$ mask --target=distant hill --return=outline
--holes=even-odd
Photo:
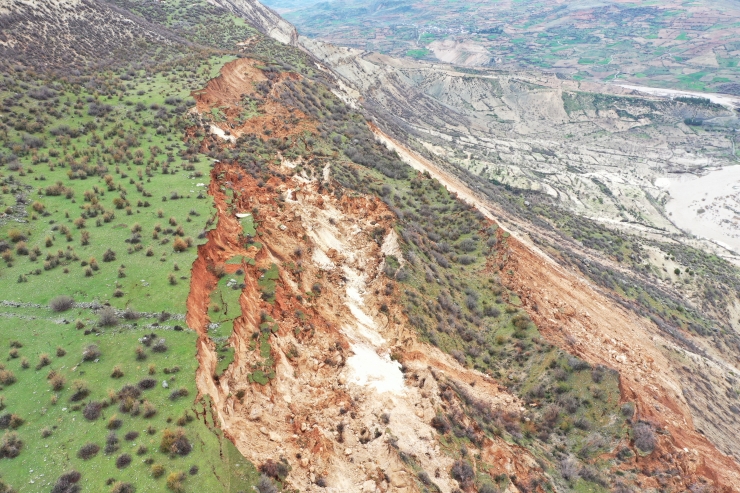
[[[740,81],[740,24],[740,3],[702,0],[689,3],[673,0],[664,2],[609,0],[602,2],[579,0],[564,2],[554,0],[509,2],[431,0],[382,2],[375,0],[354,0],[314,3],[304,6],[285,0],[266,0],[267,4],[283,10],[285,17],[296,25],[301,34],[340,45],[397,56],[447,61],[470,66],[494,66],[505,69],[532,68],[553,72],[575,80],[630,82],[662,87],[703,91],[730,92],[737,91],[730,84]],[[488,56],[470,56],[480,50]]]

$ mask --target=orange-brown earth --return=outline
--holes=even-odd
[[[671,481],[674,486],[688,487],[703,477],[716,484],[720,491],[737,491],[740,484],[740,468],[736,461],[722,453],[696,430],[689,407],[682,394],[681,376],[660,348],[670,343],[663,339],[654,324],[628,311],[598,291],[585,280],[543,258],[518,240],[510,238],[508,258],[503,270],[505,282],[521,297],[524,306],[543,334],[549,341],[594,364],[602,364],[619,370],[622,400],[635,402],[637,417],[654,423],[666,433],[659,434],[659,447],[647,457],[636,456],[635,464],[646,471],[675,468],[682,473]],[[645,487],[658,487],[656,480],[646,477],[643,482]]]
[[[199,332],[197,381],[200,392],[211,397],[219,425],[243,454],[258,465],[283,458],[291,464],[290,484],[310,492],[321,477],[336,491],[418,491],[414,471],[399,455],[408,453],[445,493],[453,490],[457,484],[448,476],[456,450],[447,449],[429,423],[438,411],[460,409],[458,401],[441,398],[441,387],[453,381],[495,409],[518,414],[524,405],[486,376],[463,367],[443,353],[423,343],[408,329],[387,279],[381,274],[386,241],[394,241],[395,235],[389,233],[379,245],[371,235],[376,227],[389,227],[393,217],[382,202],[371,197],[336,197],[318,192],[319,183],[304,177],[268,181],[262,188],[235,165],[217,163],[210,188],[218,210],[218,224],[199,251],[199,257],[193,267],[193,285],[188,302],[188,324]],[[235,349],[235,360],[224,374],[216,378],[217,352],[208,335],[208,295],[218,282],[217,271],[226,266],[245,285],[240,299],[242,314],[236,319],[230,343]],[[501,441],[486,440],[481,447],[482,460],[490,463],[498,473],[505,472],[525,481],[542,473],[538,464],[526,451]],[[266,385],[248,382],[253,363],[263,360],[250,344],[267,314],[280,326],[269,338],[276,376]],[[245,249],[236,212],[250,210],[259,206],[257,220],[261,249]],[[273,304],[262,299],[257,280],[272,263],[279,266],[280,275]],[[237,256],[253,257],[256,265],[225,266],[225,262]],[[229,181],[239,197],[229,204],[220,184]],[[400,356],[406,372],[388,357],[392,353]],[[308,295],[317,283],[321,285],[319,295]],[[382,372],[362,366],[367,363],[384,368]]]
[[[600,292],[579,274],[564,269],[539,249],[512,236],[508,241],[509,251],[495,262],[505,260],[500,266],[491,259],[491,271],[512,272],[501,276],[507,286],[520,296],[525,308],[549,342],[593,364],[603,364],[619,371],[623,401],[635,401],[637,409],[637,418],[651,421],[665,432],[660,435],[659,448],[647,457],[636,456],[635,462],[644,473],[641,480],[644,487],[657,487],[656,480],[651,477],[654,471],[676,469],[681,473],[671,479],[672,485],[685,488],[703,480],[715,485],[719,491],[740,491],[740,465],[732,458],[723,453],[696,429],[691,411],[682,393],[682,375],[676,365],[667,360],[665,349],[678,350],[674,344],[663,337],[655,324],[630,312]],[[416,169],[427,171],[463,200],[479,209],[489,220],[495,220],[495,207],[478,196],[455,177],[407,148],[371,124],[372,131],[387,145],[397,150],[404,161]]]
[[[405,454],[446,493],[458,486],[448,475],[456,451],[448,450],[430,424],[437,411],[458,409],[461,403],[441,397],[440,388],[452,381],[495,409],[515,414],[523,412],[525,405],[487,376],[463,367],[435,348],[418,341],[397,304],[396,286],[381,275],[385,252],[398,250],[394,233],[376,242],[372,234],[378,227],[390,231],[394,216],[375,197],[330,195],[323,186],[331,179],[325,170],[306,169],[284,180],[274,177],[261,187],[235,164],[216,163],[209,191],[216,203],[218,222],[195,261],[188,305],[188,325],[199,332],[197,384],[201,395],[210,395],[218,423],[241,452],[258,465],[283,458],[292,465],[289,483],[306,491],[320,491],[315,484],[325,477],[331,491],[418,491],[414,469],[400,458]],[[677,376],[658,346],[663,342],[654,327],[596,291],[587,282],[511,237],[504,270],[514,273],[504,277],[547,339],[575,355],[620,370],[623,400],[637,402],[637,415],[663,429],[656,452],[623,466],[639,468],[642,487],[662,487],[650,475],[654,468],[678,470],[669,483],[686,488],[701,479],[723,491],[738,491],[740,468],[696,431]],[[268,77],[248,59],[228,63],[221,75],[195,94],[200,114],[218,107],[227,119],[218,125],[236,135],[272,129],[276,136],[314,129],[317,123],[271,98],[261,106],[263,113],[238,125],[242,96]],[[215,376],[218,355],[208,335],[208,306],[221,269],[245,284],[240,299],[242,313],[235,321],[230,343],[235,349],[234,361],[223,375]],[[501,440],[484,442],[477,460],[524,481],[543,473],[527,451]],[[266,385],[250,383],[249,375],[263,359],[253,341],[267,315],[276,321],[278,329],[269,336],[270,354],[275,363],[274,376]],[[237,214],[254,210],[261,248],[246,248]],[[274,303],[262,299],[258,281],[272,263],[280,268]],[[452,178],[443,175],[445,185],[463,198],[475,196]],[[253,258],[255,264],[225,265],[236,256]],[[438,177],[441,172],[430,163],[414,163]],[[270,74],[278,81],[297,75]],[[404,369],[390,358],[390,354],[399,355]],[[226,186],[234,191],[233,200],[225,193]]]
[[[196,110],[201,114],[211,114],[212,110],[218,110],[224,119],[213,123],[236,138],[246,134],[265,135],[266,130],[272,138],[281,138],[301,134],[305,131],[315,131],[315,122],[308,119],[304,113],[297,109],[288,107],[278,102],[276,97],[283,82],[287,80],[297,80],[298,74],[279,72],[266,72],[257,67],[258,62],[248,58],[240,58],[224,65],[219,76],[209,81],[205,88],[191,93],[196,101]],[[253,115],[250,100],[256,107],[258,114]]]
[[[421,342],[405,322],[394,284],[381,274],[385,255],[398,252],[397,238],[391,227],[395,217],[378,198],[345,195],[339,200],[324,187],[331,179],[327,170],[307,169],[283,180],[273,176],[263,187],[235,164],[216,163],[209,190],[215,201],[218,221],[193,266],[192,286],[188,302],[188,324],[199,333],[197,385],[202,395],[211,396],[216,421],[241,452],[258,465],[285,459],[292,467],[289,483],[310,492],[323,477],[332,491],[419,491],[415,470],[400,457],[411,457],[416,467],[427,472],[443,492],[451,492],[458,486],[448,473],[458,452],[444,444],[429,423],[440,410],[464,415],[457,398],[441,398],[442,389],[452,382],[495,409],[517,417],[524,405],[487,376],[465,368],[435,348]],[[230,343],[235,349],[234,361],[222,375],[215,375],[219,355],[208,334],[210,294],[218,282],[219,271],[244,283],[240,301],[242,313],[235,321]],[[218,106],[227,117],[221,128],[229,128],[235,96],[265,76],[248,60],[239,60],[197,95],[199,113]],[[480,460],[493,464],[496,473],[508,473],[522,482],[543,475],[538,463],[525,451],[498,439],[483,441]],[[270,356],[274,361],[274,377],[265,385],[250,382],[249,375],[263,359],[252,341],[269,315],[279,327],[269,336]],[[255,211],[260,248],[247,248],[237,214]],[[271,264],[278,266],[279,276],[273,304],[262,298],[258,281]],[[235,265],[225,263],[241,255],[255,260]],[[300,120],[296,128],[312,128],[313,123]],[[209,137],[209,142],[230,146],[230,142]],[[275,114],[292,113],[272,106]],[[381,238],[375,233],[380,227],[386,232]],[[232,200],[226,193],[226,187],[234,191]]]

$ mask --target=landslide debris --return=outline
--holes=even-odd
[[[676,415],[650,411],[643,396],[654,390],[647,384],[626,389],[617,358],[579,351],[552,334],[548,321],[537,315],[538,302],[527,295],[537,271],[519,285],[517,255],[534,254],[491,221],[451,194],[427,173],[413,174],[394,154],[378,143],[360,116],[346,109],[332,92],[316,81],[240,58],[225,68],[220,77],[196,94],[202,125],[190,135],[220,160],[214,166],[211,189],[218,208],[217,221],[194,266],[188,321],[199,333],[199,392],[211,397],[217,422],[242,452],[276,480],[309,490],[326,485],[338,491],[422,491],[433,482],[441,492],[490,485],[522,491],[563,488],[580,481],[605,485],[618,479],[625,484],[687,487],[706,483],[731,492],[736,467],[686,424],[683,436],[665,416],[691,417],[672,395],[662,402]],[[233,362],[223,365],[223,343],[210,337],[211,293],[224,277],[234,278],[242,313],[233,320],[227,346],[233,348]],[[244,117],[245,95],[257,98],[254,87],[270,79],[253,114]],[[611,300],[582,300],[615,311]],[[557,288],[582,293],[585,288],[574,282]],[[294,115],[289,125],[269,115]],[[613,316],[643,327],[619,310]],[[278,126],[256,128],[252,118]],[[668,379],[659,383],[675,392]]]

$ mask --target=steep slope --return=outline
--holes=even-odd
[[[612,297],[605,296],[597,286],[558,265],[525,235],[519,240],[509,242],[508,261],[491,267],[497,271],[501,271],[506,284],[521,297],[527,311],[548,340],[593,364],[601,364],[619,369],[623,400],[638,401],[638,415],[660,425],[672,439],[665,453],[672,454],[678,453],[682,471],[696,471],[706,467],[706,473],[728,485],[740,484],[739,465],[730,455],[738,455],[735,441],[737,421],[732,414],[737,405],[736,378],[737,373],[736,357],[681,344],[665,334],[659,325],[630,313]],[[473,192],[460,181],[374,127],[375,133],[385,144],[398,151],[403,160],[416,169],[430,173],[465,201],[475,206],[488,217],[495,219],[492,204]],[[716,446],[730,456],[719,453]]]
[[[0,54],[5,62],[15,61],[44,70],[57,69],[82,70],[88,68],[114,65],[131,58],[130,52],[133,46],[139,46],[139,62],[145,62],[148,47],[155,45],[168,49],[173,49],[186,42],[162,25],[149,23],[129,12],[106,2],[94,0],[56,0],[40,2],[33,0],[20,0],[11,4],[0,5]]]
[[[436,349],[420,342],[389,295],[382,271],[386,255],[401,255],[392,226],[393,215],[378,198],[361,196],[339,198],[321,191],[332,182],[328,166],[318,174],[302,172],[281,180],[275,176],[261,186],[237,166],[219,162],[210,188],[219,212],[217,228],[211,232],[194,268],[187,324],[200,332],[198,385],[203,393],[211,396],[223,428],[246,457],[261,465],[284,460],[293,467],[288,479],[291,485],[311,491],[311,484],[330,484],[330,491],[418,491],[416,472],[429,470],[441,492],[453,491],[455,483],[449,473],[454,460],[439,447],[430,423],[444,403],[441,394],[450,381],[478,383],[468,390],[474,398],[498,411],[518,412],[524,404],[480,373],[470,371]],[[223,269],[243,285],[239,302],[242,315],[236,318],[229,344],[235,348],[234,361],[222,375],[216,371],[219,355],[208,334],[208,321],[200,315],[209,312],[209,290],[219,282],[215,272]],[[221,75],[196,95],[201,113],[223,92],[248,93],[263,76],[247,58],[226,65]],[[525,482],[538,476],[536,460],[498,440],[487,440],[481,449],[504,463],[503,471]],[[240,211],[252,211],[258,226],[259,247],[244,247]],[[267,300],[260,281],[274,269],[274,301]],[[272,362],[257,376],[254,367],[268,360]],[[373,233],[380,228],[391,232],[383,237]],[[224,192],[224,182],[233,193],[233,201]],[[283,162],[287,172],[298,163]],[[261,380],[266,372],[269,384]]]
[[[550,74],[493,70],[465,70],[458,67],[395,59],[375,53],[336,47],[313,39],[301,38],[301,43],[348,84],[362,94],[363,103],[375,113],[426,148],[426,152],[483,177],[520,189],[534,190],[550,195],[572,212],[632,233],[685,237],[662,207],[668,199],[673,173],[703,173],[705,167],[735,165],[734,130],[740,125],[732,110],[699,98],[681,97],[662,99],[634,93],[616,86],[562,80]],[[732,248],[722,247],[718,238],[716,245],[705,241],[703,246],[729,257],[737,257]],[[693,118],[712,129],[708,132],[697,131],[685,123]],[[736,224],[725,220],[722,226],[735,232]]]
[[[395,221],[413,214],[363,193],[347,193],[364,181],[355,166],[324,150],[317,129],[328,137],[327,123],[336,119],[329,92],[311,94],[311,83],[291,74],[266,72],[245,58],[227,65],[196,97],[204,128],[210,129],[207,147],[238,150],[245,143],[279,145],[258,176],[229,160],[216,165],[211,191],[218,205],[219,222],[194,267],[188,322],[200,332],[198,388],[213,399],[218,419],[239,448],[266,471],[293,468],[284,480],[303,489],[326,484],[337,490],[423,491],[424,473],[436,472],[433,481],[442,492],[471,485],[459,479],[454,452],[447,448],[444,419],[471,420],[467,426],[477,429],[467,402],[480,412],[514,416],[525,426],[530,421],[542,438],[526,444],[547,465],[538,477],[536,461],[509,442],[489,437],[482,421],[481,436],[466,444],[480,455],[476,469],[490,467],[507,475],[511,486],[521,491],[553,481],[552,475],[600,481],[599,474],[626,474],[625,481],[642,487],[715,485],[721,491],[732,491],[739,478],[737,463],[723,455],[693,428],[691,411],[681,394],[681,379],[659,348],[672,344],[653,326],[598,292],[590,292],[594,287],[506,234],[498,234],[498,245],[484,262],[486,275],[511,287],[510,303],[517,297],[547,339],[590,362],[590,368],[618,368],[622,395],[613,405],[630,401],[636,406],[626,415],[633,426],[658,430],[651,453],[623,454],[637,442],[619,440],[606,448],[621,458],[599,473],[586,468],[570,476],[568,457],[556,460],[547,452],[546,408],[536,387],[511,385],[511,379],[544,379],[530,368],[520,377],[513,367],[502,368],[509,374],[509,391],[478,371],[466,369],[470,359],[456,351],[455,361],[419,338],[420,320],[393,295],[404,288],[404,300],[414,285],[388,277],[389,265],[400,271],[417,269],[405,227],[402,238],[387,232],[400,227]],[[204,314],[219,318],[210,308],[221,275],[242,292],[227,345],[235,349],[232,363]],[[415,167],[439,177],[450,188],[476,204],[491,218],[491,209],[463,185],[376,129],[377,135]],[[236,123],[247,101],[260,100],[255,122],[281,112],[294,115],[289,126],[265,129],[261,137],[238,131],[246,122]],[[427,335],[434,345],[448,346],[437,338],[446,336],[440,327],[438,336]],[[216,122],[209,114],[217,106],[225,118]],[[596,386],[591,388],[596,400],[602,399]],[[419,455],[419,443],[430,445]],[[310,120],[324,118],[318,127]]]
[[[289,23],[272,10],[255,0],[208,0],[211,4],[219,6],[246,20],[252,26],[274,39],[282,43],[297,46],[298,34],[294,26]]]

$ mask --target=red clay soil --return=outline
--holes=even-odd
[[[223,430],[245,454],[252,448],[258,455],[269,453],[270,441],[265,449],[255,425],[241,417],[247,411],[234,400],[230,390],[243,387],[254,356],[247,346],[252,332],[258,330],[261,312],[268,314],[279,324],[277,346],[282,338],[306,337],[302,331],[306,326],[321,327],[319,339],[309,341],[330,357],[342,358],[348,343],[339,332],[341,300],[329,288],[322,293],[320,303],[313,308],[297,303],[296,294],[305,293],[316,272],[290,273],[283,264],[295,260],[294,249],[305,245],[305,229],[275,205],[280,188],[299,188],[290,178],[286,184],[274,177],[262,188],[236,165],[216,163],[209,190],[216,203],[218,223],[207,235],[208,242],[198,248],[198,258],[193,265],[187,324],[198,332],[198,390],[212,396]],[[597,292],[582,279],[554,264],[511,237],[502,279],[519,297],[544,336],[552,343],[594,364],[602,364],[620,370],[623,401],[635,401],[639,418],[652,421],[670,434],[660,434],[657,450],[645,457],[637,456],[627,466],[641,470],[640,480],[643,487],[662,487],[650,472],[673,467],[681,473],[667,480],[670,486],[686,488],[703,478],[719,486],[718,492],[740,491],[740,467],[695,430],[688,407],[681,394],[680,380],[662,353],[647,337],[655,332],[646,322]],[[194,93],[201,114],[218,107],[227,117],[221,128],[237,136],[247,132],[262,135],[267,128],[275,138],[315,130],[315,125],[306,116],[281,104],[276,97],[282,82],[295,75],[279,74],[259,108],[263,114],[231,128],[241,111],[239,104],[245,94],[258,97],[254,85],[268,79],[252,60],[240,59],[226,65],[204,90]],[[209,296],[218,281],[215,270],[237,254],[255,257],[256,266],[243,265],[245,286],[240,301],[243,315],[234,322],[235,361],[220,382],[213,377],[218,357],[207,333]],[[393,342],[403,354],[404,364],[421,372],[433,366],[451,378],[469,382],[474,373],[480,383],[470,390],[516,410],[521,404],[491,379],[460,367],[439,351],[418,342],[406,323],[401,325]],[[302,433],[299,423],[310,423],[314,411],[283,403],[274,397],[279,390],[252,384],[249,395],[283,406],[291,416],[290,432],[299,437],[294,445],[312,452],[319,475],[334,461],[346,459],[316,427]],[[484,461],[521,478],[529,478],[537,467],[525,451],[504,443],[486,442],[481,453]],[[370,216],[381,225],[389,226],[394,217],[377,200],[346,196],[334,206],[358,222]],[[262,250],[248,252],[237,242],[242,228],[230,209],[249,211],[256,206],[267,211],[260,226]],[[275,304],[264,303],[256,285],[257,269],[274,263],[281,265]],[[308,388],[303,392],[317,395],[316,406],[331,409],[353,399],[338,387],[329,398],[323,388]],[[301,361],[294,367],[332,381],[332,366]],[[377,298],[376,303],[386,302],[395,318],[405,320],[393,297]],[[236,193],[230,205],[220,185],[229,180]],[[277,366],[285,359],[286,348],[273,350]],[[343,280],[332,273],[321,281],[337,286]],[[282,418],[271,422],[278,429],[286,425]],[[296,318],[299,307],[305,319]],[[320,196],[315,205],[322,208]],[[222,139],[216,145],[228,145]],[[466,191],[453,188],[459,194]]]
[[[198,357],[200,364],[196,379],[200,393],[210,395],[214,404],[214,416],[224,432],[247,457],[258,462],[269,454],[260,446],[260,424],[241,417],[248,411],[233,398],[234,389],[250,387],[247,402],[259,402],[262,395],[278,395],[278,388],[246,383],[246,376],[254,359],[254,351],[248,348],[252,333],[259,328],[261,312],[270,315],[281,328],[271,341],[276,364],[285,356],[279,349],[283,340],[291,339],[296,330],[309,325],[317,328],[317,336],[298,335],[308,344],[325,352],[333,347],[335,358],[348,351],[348,341],[337,329],[344,321],[338,311],[343,303],[333,289],[325,289],[315,307],[296,303],[296,295],[305,292],[320,272],[307,261],[302,276],[306,276],[295,293],[288,287],[291,276],[281,261],[280,276],[274,305],[262,300],[255,280],[259,275],[255,270],[282,259],[295,262],[294,251],[298,247],[310,250],[311,245],[305,241],[305,230],[289,218],[291,213],[278,210],[275,205],[281,188],[297,186],[291,179],[284,183],[274,177],[262,188],[237,166],[218,162],[212,172],[212,183],[208,190],[216,203],[218,223],[208,234],[208,242],[199,248],[199,256],[193,267],[191,291],[188,300],[188,324],[198,332]],[[317,394],[311,408],[291,403],[288,407],[291,417],[288,432],[298,437],[294,443],[283,442],[283,446],[294,447],[311,460],[320,474],[329,474],[338,462],[344,460],[344,450],[318,429],[300,430],[301,423],[311,423],[317,412],[331,412],[353,402],[353,398],[341,388],[329,389],[336,377],[331,374],[341,369],[341,363],[336,369],[329,365],[319,369],[315,376],[325,379],[327,388],[317,392],[310,388],[303,390],[305,397]],[[397,346],[409,371],[421,374],[435,368],[441,378],[464,382],[475,380],[477,384],[468,390],[480,399],[493,400],[495,407],[516,412],[523,404],[488,377],[461,367],[446,355],[417,341],[415,335],[406,325],[398,333]],[[209,296],[218,279],[214,272],[223,267],[233,270],[237,266],[245,270],[245,285],[241,298],[242,316],[234,320],[234,332],[230,341],[235,350],[235,361],[219,380],[213,377],[217,361],[215,349],[207,334]],[[487,440],[483,448],[483,461],[523,482],[543,475],[536,462],[528,453],[499,440]],[[338,201],[328,196],[324,200],[333,202],[346,220],[358,222],[363,220],[390,227],[393,217],[382,203],[373,199],[345,196]],[[250,210],[260,203],[259,228],[263,249],[246,251],[239,244],[241,227],[232,212]],[[403,319],[400,307],[391,295],[376,300],[387,305],[392,318]],[[256,258],[256,265],[226,266],[224,262],[237,255],[247,255]],[[219,183],[218,177],[238,192],[230,204]],[[336,286],[343,281],[333,273],[325,273],[322,282]],[[308,360],[294,363],[294,368],[311,372],[312,364]],[[286,422],[272,421],[271,429],[281,430]],[[300,308],[304,313],[305,319],[298,320],[295,312]],[[342,261],[341,254],[329,254],[337,263]],[[317,195],[315,204],[323,208],[321,197]],[[364,412],[352,406],[347,411]]]
[[[681,476],[671,478],[670,483],[677,487],[686,488],[704,478],[715,484],[721,492],[740,491],[740,465],[730,457],[725,455],[695,429],[690,410],[682,395],[680,377],[652,340],[656,332],[649,321],[638,317],[594,289],[589,283],[539,255],[513,237],[509,237],[508,257],[501,276],[506,285],[519,295],[525,308],[543,335],[548,341],[593,364],[601,364],[619,370],[623,402],[631,401],[636,404],[636,417],[652,422],[670,433],[658,435],[658,447],[653,453],[645,457],[636,456],[634,463],[644,471],[665,470],[674,467],[681,472]],[[656,480],[646,475],[643,479],[643,487],[658,487]]]
[[[266,73],[257,67],[258,62],[252,59],[240,58],[224,65],[219,76],[209,81],[205,88],[191,93],[196,101],[196,109],[202,115],[209,115],[212,109],[218,109],[226,117],[226,121],[212,123],[237,138],[246,134],[252,134],[267,138],[281,138],[302,134],[306,131],[316,133],[316,123],[299,110],[285,106],[279,102],[279,96],[283,83],[288,80],[298,80],[300,75],[292,73],[270,73],[271,80],[267,77]],[[238,120],[247,107],[242,103],[245,96],[258,101],[258,114],[240,123]],[[258,83],[271,84],[269,92],[264,96],[255,89]]]

